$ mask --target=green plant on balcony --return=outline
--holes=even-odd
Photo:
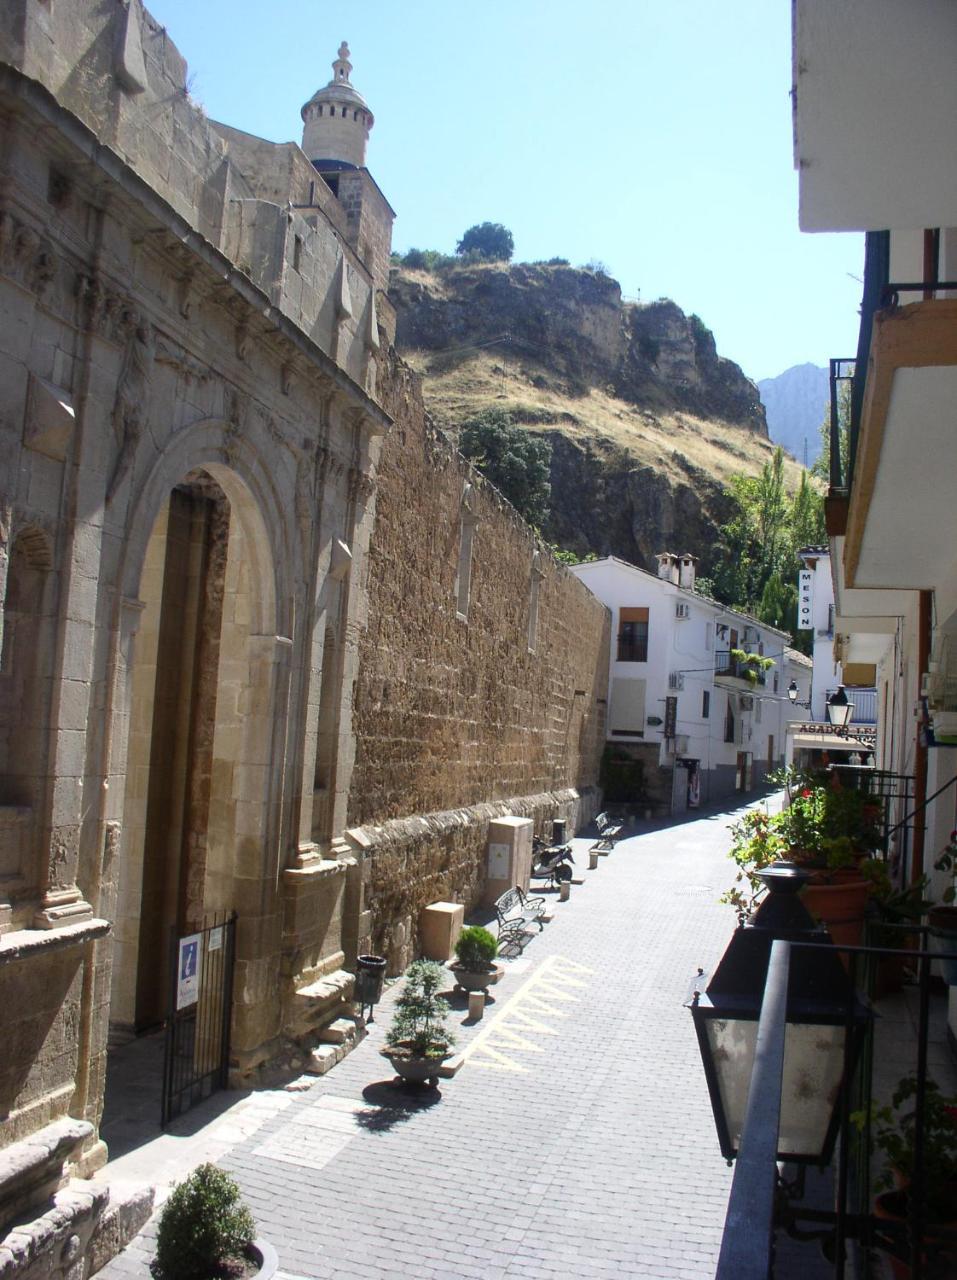
[[[757,684],[760,677],[774,665],[774,659],[733,647],[730,651],[730,657],[735,665],[735,674],[753,686]]]
[[[928,915],[931,945],[941,952],[957,952],[957,830],[953,830],[946,846],[934,863],[935,870],[950,874],[951,882],[942,895],[942,902],[931,906]],[[957,960],[943,958],[940,962],[944,978],[952,986],[957,985]]]
[[[905,1217],[915,1173],[915,1147],[918,1080],[915,1074],[902,1077],[894,1091],[890,1104],[852,1113],[851,1120],[860,1132],[870,1118],[875,1146],[883,1153],[885,1164],[874,1183],[877,1190],[892,1193],[896,1198],[901,1217]],[[925,1224],[937,1224],[953,1221],[957,1215],[957,1097],[946,1097],[932,1078],[927,1078],[923,1106],[923,1174],[922,1210]]]
[[[787,860],[808,868],[817,884],[826,885],[842,881],[866,880],[883,868],[883,861],[866,856],[876,845],[876,832],[867,815],[867,796],[862,792],[844,788],[836,780],[826,785],[807,783],[790,793],[790,803],[778,813],[770,814],[758,809],[748,811],[741,820],[731,827],[732,841],[730,856],[739,868],[735,884],[720,900],[734,906],[742,923],[751,912],[764,888],[757,874],[776,861]]]

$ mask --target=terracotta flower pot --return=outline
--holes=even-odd
[[[836,945],[856,946],[862,943],[865,904],[871,888],[870,884],[859,877],[832,883],[809,883],[802,892],[803,904],[812,915],[821,920]],[[842,876],[840,872],[831,874]]]

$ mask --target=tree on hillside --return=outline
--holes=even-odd
[[[500,223],[485,222],[471,226],[456,245],[456,253],[460,255],[468,255],[493,261],[510,261],[514,251],[514,243],[512,233]]]
[[[487,409],[466,421],[460,430],[459,449],[504,495],[529,524],[540,529],[549,515],[551,446],[548,441],[515,425],[507,412],[499,409]]]
[[[751,614],[770,625],[791,631],[797,648],[807,648],[808,636],[796,631],[797,574],[801,565],[796,554],[801,547],[825,542],[823,496],[805,471],[794,494],[788,494],[784,483],[783,454],[779,447],[758,476],[734,476],[725,493],[732,503],[732,516],[721,529],[721,539],[712,579],[715,596],[724,603]]]

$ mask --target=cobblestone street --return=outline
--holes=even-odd
[[[690,1016],[682,1006],[695,967],[713,968],[734,929],[733,912],[716,900],[732,878],[725,813],[625,838],[594,872],[587,870],[589,840],[575,840],[579,884],[521,958],[511,961],[482,1022],[469,1027],[460,1000],[451,1020],[468,1061],[457,1077],[420,1097],[392,1087],[389,1065],[378,1055],[395,987],[380,1007],[369,1037],[342,1064],[304,1093],[253,1094],[216,1154],[241,1183],[262,1234],[278,1249],[281,1277],[414,1277],[418,1278],[640,1276],[694,1280],[714,1274],[731,1174],[721,1160]],[[111,1278],[144,1274],[156,1219],[137,1242],[101,1274]]]

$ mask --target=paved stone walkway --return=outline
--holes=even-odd
[[[482,1278],[629,1277],[694,1280],[714,1274],[731,1175],[720,1156],[690,1014],[682,1005],[695,967],[713,968],[734,929],[734,915],[716,899],[731,880],[726,814],[713,814],[622,840],[595,871],[587,871],[587,839],[573,842],[582,880],[520,960],[511,961],[482,1022],[470,1027],[461,1001],[451,1020],[468,1060],[457,1077],[423,1097],[392,1087],[390,1068],[377,1052],[389,1019],[390,992],[365,1043],[307,1092],[259,1094],[244,1100],[233,1125],[207,1148],[238,1178],[264,1236],[277,1247],[282,1278],[413,1277],[419,1280]],[[156,1222],[101,1274],[109,1280],[145,1275]],[[137,1165],[168,1176],[172,1136],[138,1152]]]

